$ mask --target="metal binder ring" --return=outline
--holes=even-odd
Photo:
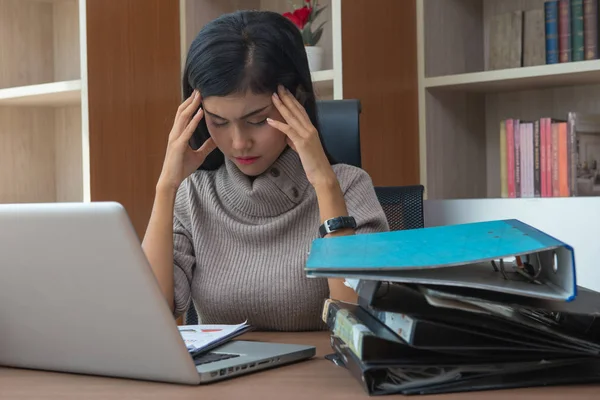
[[[540,257],[539,253],[540,252],[536,253],[537,262],[538,266],[537,270],[533,278],[533,279],[537,279],[541,273],[542,269],[542,266]]]
[[[509,279],[506,273],[504,265],[504,261],[501,257],[500,262],[500,271],[505,279],[508,280],[510,280]]]
[[[492,260],[491,263],[495,272],[498,272],[499,270],[495,262],[495,260]]]

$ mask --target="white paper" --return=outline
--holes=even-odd
[[[352,288],[355,292],[360,281],[359,279],[345,279],[344,283],[345,285],[346,286]]]
[[[219,341],[223,338],[230,335],[235,332],[247,327],[247,322],[237,325],[188,325],[178,326],[181,335],[189,351],[194,351],[205,347],[215,342]]]

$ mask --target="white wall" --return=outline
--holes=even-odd
[[[517,219],[538,229],[574,247],[577,279],[577,285],[600,292],[600,197],[574,197],[570,198],[501,199],[430,200],[424,200],[424,210],[425,226],[435,226],[475,222],[502,219]]]

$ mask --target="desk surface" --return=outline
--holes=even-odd
[[[59,373],[0,368],[0,399],[25,399],[29,398],[44,399],[186,399],[266,399],[270,398],[307,399],[341,399],[348,400],[369,398],[362,388],[346,370],[323,358],[327,354],[332,353],[327,332],[313,332],[309,333],[251,333],[244,335],[243,339],[316,345],[318,354],[311,360],[203,386],[187,386]],[[569,387],[535,388],[440,395],[434,398],[443,400],[458,399],[503,399],[510,398],[551,400],[569,398],[569,400],[597,398],[598,386],[573,386]],[[400,398],[395,396],[386,396],[386,398]]]

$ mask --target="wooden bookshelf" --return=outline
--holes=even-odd
[[[90,0],[0,0],[0,178],[0,203],[43,202],[116,201],[125,206],[138,233],[142,235],[148,220],[159,172],[162,165],[168,132],[179,102],[179,32],[177,3],[160,0],[146,0],[142,2]]]
[[[535,120],[544,117],[565,119],[569,111],[600,112],[600,60],[576,61],[565,63],[489,70],[487,63],[489,52],[489,28],[491,18],[502,13],[544,9],[544,0],[417,0],[417,35],[418,57],[420,180],[426,187],[427,198],[437,199],[462,198],[500,198],[500,183],[499,126],[503,119]]]
[[[83,189],[90,185],[85,181],[82,140],[85,133],[82,125],[81,72],[80,8],[78,0],[49,1],[45,2],[33,1],[3,0],[0,4],[0,23],[4,35],[0,38],[3,56],[0,71],[0,202],[83,201],[86,196]]]

